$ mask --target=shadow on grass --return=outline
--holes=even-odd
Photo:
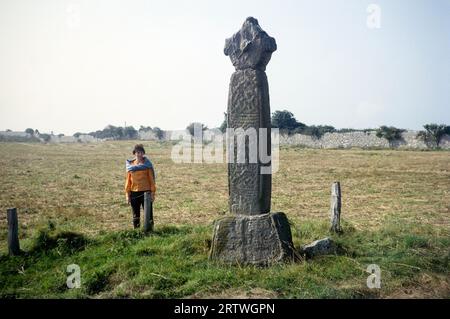
[[[33,242],[32,247],[28,253],[29,254],[33,254],[40,253],[52,250],[56,248],[61,254],[65,255],[69,255],[84,250],[91,241],[83,235],[79,233],[67,231],[55,232],[48,230],[40,230],[37,235]]]

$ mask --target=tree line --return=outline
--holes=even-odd
[[[125,140],[132,139],[136,139],[139,133],[146,132],[153,132],[158,139],[162,139],[164,136],[164,131],[157,127],[153,128],[149,126],[140,126],[139,130],[137,130],[132,126],[127,126],[123,127],[111,125],[107,125],[103,130],[99,130],[92,132],[87,133],[86,135],[90,135],[96,138],[103,139]],[[77,138],[85,133],[76,132],[73,136]]]
[[[380,138],[385,138],[391,146],[393,142],[402,138],[402,133],[407,130],[390,126],[381,126],[378,128],[355,129],[347,128],[337,129],[330,125],[308,125],[298,121],[292,113],[286,110],[274,112],[271,117],[271,127],[279,129],[281,134],[289,135],[296,134],[308,135],[313,137],[319,139],[326,133],[334,133],[361,132],[376,131],[376,136]],[[147,132],[151,132],[159,139],[163,139],[166,133],[158,127],[142,126],[137,130],[132,126],[120,127],[122,126],[107,125],[104,129],[86,133],[78,132],[72,135],[77,139],[82,135],[89,135],[99,139],[129,140],[138,138],[139,133]],[[418,132],[416,137],[422,140],[429,146],[439,147],[442,139],[444,135],[450,135],[450,125],[430,123],[423,126],[424,130]],[[32,138],[38,137],[48,142],[53,134],[41,133],[36,129],[28,128],[24,131],[29,134]],[[192,122],[185,129],[192,135],[194,135],[194,129],[199,126],[203,131],[208,129],[207,125],[197,122]],[[225,132],[227,125],[227,113],[224,113],[224,119],[222,123],[218,128],[220,131]],[[58,134],[59,137],[64,136],[64,134]]]

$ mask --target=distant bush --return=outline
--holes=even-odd
[[[418,138],[422,140],[426,143],[429,144],[433,144],[437,147],[439,147],[442,137],[447,134],[450,135],[450,126],[443,124],[437,125],[439,124],[428,124],[424,125],[425,131],[420,131],[417,135]]]
[[[380,138],[384,138],[388,141],[390,146],[392,146],[393,141],[401,139],[402,135],[401,135],[405,130],[403,129],[399,129],[392,126],[388,127],[386,126],[380,126],[380,128],[376,130],[376,136]]]
[[[326,133],[331,133],[336,131],[335,127],[328,125],[322,125],[314,126],[316,125],[309,126],[301,122],[297,121],[292,113],[286,110],[282,111],[277,111],[273,113],[271,123],[272,127],[279,128],[281,134],[300,134],[312,136],[316,138],[320,138]]]
[[[88,134],[96,138],[103,139],[113,139],[118,140],[129,139],[133,139],[137,138],[137,133],[136,128],[135,130],[133,126],[122,127],[118,127],[111,125],[107,125],[103,130],[99,130],[94,132],[91,132]]]
[[[200,129],[200,127],[202,131],[204,131],[208,129],[208,127],[201,123],[195,122],[194,123],[190,123],[186,128],[193,137],[195,129]]]
[[[141,133],[146,133],[150,132],[154,134],[159,140],[163,139],[165,134],[163,130],[162,131],[159,127],[155,127],[153,128],[149,126],[145,126],[141,125],[138,132]]]
[[[159,140],[160,140],[164,138],[164,131],[162,130],[158,127],[154,127],[152,130],[153,132]]]
[[[128,126],[124,128],[124,134],[123,138],[126,139],[136,139],[138,135],[138,131],[132,126]]]
[[[293,134],[299,132],[307,126],[305,124],[297,121],[292,113],[286,110],[281,111],[275,111],[272,115],[271,122],[271,126],[279,129],[281,133]]]
[[[227,126],[227,114],[228,113],[224,112],[224,119],[220,127],[219,126],[219,130],[223,133],[225,133]]]
[[[27,128],[25,131],[25,133],[32,135],[34,135],[34,130],[31,128]]]
[[[322,126],[322,125],[317,126],[313,125],[311,126],[307,126],[300,130],[296,130],[296,133],[313,136],[314,137],[318,139],[319,139],[326,133],[332,133],[336,131],[336,129],[332,126],[326,125]]]
[[[146,127],[141,125],[139,129],[139,132],[145,132],[152,131],[152,128],[149,126]]]

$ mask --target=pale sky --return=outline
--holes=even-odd
[[[78,131],[88,132],[103,128],[107,125],[157,126],[163,129],[183,129],[191,122],[202,122],[212,128],[220,125],[226,110],[229,80],[234,70],[230,61],[223,53],[225,40],[238,30],[248,15],[257,18],[262,28],[276,40],[278,48],[267,67],[272,111],[287,109],[300,121],[310,125],[332,125],[338,128],[362,128],[392,125],[403,128],[420,129],[423,124],[433,122],[450,124],[450,0],[407,0],[235,1],[67,0],[0,0],[0,130],[24,130],[29,127],[45,132],[72,134]],[[379,29],[367,24],[368,16],[373,17],[373,11],[367,12],[369,4],[376,4],[380,10]]]

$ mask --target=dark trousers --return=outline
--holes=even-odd
[[[130,195],[130,199],[133,215],[133,222],[134,228],[139,228],[140,226],[140,208],[142,205],[142,209],[144,209],[144,195],[145,191],[141,191],[135,192],[132,191]],[[153,203],[150,200],[150,205]],[[151,209],[153,208],[150,206],[150,210]]]

